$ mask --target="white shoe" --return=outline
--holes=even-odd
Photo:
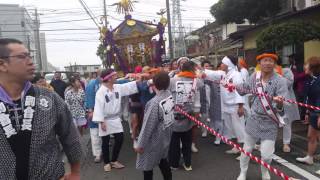
[[[236,160],[240,161],[241,155],[237,157]]]
[[[291,149],[289,145],[288,144],[284,144],[283,147],[283,152],[288,153],[292,152],[291,151]]]
[[[184,163],[183,166],[186,171],[192,171],[192,166],[187,167]]]
[[[171,171],[177,171],[178,169],[179,168],[171,167],[170,166]]]
[[[196,153],[200,151],[198,149],[195,145],[195,143],[192,143],[191,149],[193,153]]]
[[[244,173],[240,173],[240,174],[237,178],[237,180],[246,180],[246,174]]]
[[[207,130],[204,131],[204,133],[203,131],[201,136],[203,137],[207,137]]]
[[[303,163],[310,165],[313,165],[314,161],[313,163],[313,157],[311,157],[307,155],[306,157],[300,158],[296,158],[297,161]]]
[[[110,172],[111,170],[111,164],[107,164],[105,165],[104,166],[104,171],[106,172]]]
[[[101,161],[101,156],[96,156],[94,160],[95,163],[100,163]]]
[[[254,149],[260,151],[260,145],[259,144],[255,144],[255,145]]]
[[[215,145],[220,145],[221,143],[221,139],[216,137],[215,141],[214,142]]]
[[[227,154],[237,154],[241,152],[237,149],[235,148],[234,148],[225,152]]]
[[[270,171],[266,171],[262,173],[262,180],[271,180],[271,178],[269,172]]]

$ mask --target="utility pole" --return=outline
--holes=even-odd
[[[27,38],[27,47],[29,51],[30,53],[31,51],[30,39],[30,35],[28,33]]]
[[[107,11],[106,0],[103,0],[104,10],[104,18],[105,22],[105,26],[106,28],[108,23],[107,20]]]
[[[36,26],[35,30],[36,46],[37,58],[38,63],[38,67],[39,71],[40,71],[44,70],[42,69],[43,67],[41,53],[40,35],[40,24],[38,16],[38,12],[36,8],[35,11],[35,26]]]
[[[169,45],[170,59],[173,59],[174,58],[173,51],[172,33],[171,24],[170,6],[169,0],[166,0],[167,17],[168,23],[168,33],[169,41]]]
[[[172,5],[173,16],[172,21],[172,27],[174,34],[173,45],[174,53],[174,57],[177,57],[186,56],[186,48],[184,36],[184,28],[182,24],[181,11],[181,1],[186,1],[184,0],[173,0]]]

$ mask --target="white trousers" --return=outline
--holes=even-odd
[[[275,150],[275,141],[269,140],[264,140],[262,141],[261,142],[260,148],[261,156],[262,160],[269,164],[271,164],[273,155]],[[253,148],[254,148],[256,143],[258,140],[246,134],[245,138],[244,147],[243,147],[245,151],[250,152],[252,152]],[[248,167],[249,165],[250,157],[245,155],[246,154],[241,153],[240,161],[240,165],[241,173],[246,174],[247,174]],[[263,166],[261,166],[261,170],[262,174],[265,174],[268,170]]]
[[[246,134],[245,129],[245,122],[244,117],[239,118],[237,111],[233,112],[223,112],[222,117],[223,120],[225,125],[225,136],[229,139],[236,137],[238,141],[238,143],[242,143],[244,142],[245,134]]]
[[[92,147],[93,156],[101,156],[102,154],[102,140],[100,136],[99,138],[99,129],[97,128],[90,128],[91,143]]]
[[[290,144],[291,140],[292,132],[292,122],[287,122],[285,126],[283,128],[283,144]]]

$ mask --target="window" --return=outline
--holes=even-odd
[[[83,66],[82,69],[83,71],[87,71],[87,66]]]

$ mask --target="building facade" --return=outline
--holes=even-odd
[[[80,65],[74,64],[76,65],[65,66],[65,71],[70,72],[77,72],[81,74],[79,75],[84,75],[88,74],[92,72],[96,72],[97,70],[102,68],[102,65],[101,64],[91,65]]]
[[[0,38],[14,38],[19,40],[23,42],[29,50],[33,57],[34,62],[37,67],[37,71],[45,71],[47,68],[46,62],[47,56],[46,58],[45,38],[42,40],[40,39],[40,45],[38,46],[39,42],[36,35],[37,31],[37,25],[33,16],[28,12],[26,8],[13,4],[0,4]],[[44,59],[44,62],[39,60]],[[41,41],[43,42],[41,46]],[[41,53],[41,58],[40,56]]]
[[[256,63],[255,58],[258,54],[257,49],[257,39],[259,35],[264,29],[268,28],[270,24],[269,20],[268,20],[255,26],[235,33],[231,34],[231,38],[235,40],[241,40],[243,43],[243,53],[249,65],[254,66]],[[293,22],[306,21],[318,23],[320,22],[320,4],[316,1],[312,1],[312,5],[308,0],[305,0],[305,6],[300,6],[298,11],[298,8],[293,8],[293,10],[289,12],[282,11],[282,13],[275,17],[272,21],[274,25],[289,22]],[[313,56],[320,56],[320,41],[316,40],[312,40],[314,41],[302,42],[295,44],[289,44],[276,51],[281,58],[283,63],[288,64],[288,55],[295,54],[299,60],[299,64],[302,66],[305,60]],[[290,0],[288,0],[288,2],[293,2]],[[306,6],[310,4],[312,6]]]

